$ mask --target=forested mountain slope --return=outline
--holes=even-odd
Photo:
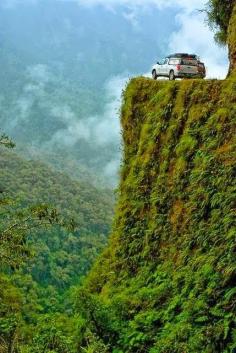
[[[113,214],[114,195],[110,189],[98,189],[87,181],[77,181],[72,179],[67,175],[54,170],[44,163],[24,159],[12,151],[6,151],[0,142],[0,211],[1,215],[0,232],[0,352],[29,353],[56,352],[67,353],[74,352],[77,345],[76,337],[80,323],[78,316],[74,317],[72,309],[71,293],[74,287],[80,283],[101,251],[107,243],[107,238],[110,230]],[[49,349],[54,346],[56,350]]]
[[[0,182],[0,188],[7,196],[15,201],[18,208],[32,205],[45,204],[56,208],[63,218],[68,220],[72,220],[75,225],[75,232],[69,232],[56,227],[51,228],[32,235],[32,244],[35,251],[35,256],[32,260],[33,269],[29,271],[37,282],[42,285],[53,285],[60,289],[64,289],[78,282],[79,278],[87,272],[91,264],[99,251],[105,246],[110,229],[113,213],[113,191],[107,190],[97,189],[88,182],[83,181],[79,182],[71,179],[66,175],[53,170],[45,164],[34,161],[26,161],[13,152],[5,151],[1,149],[0,156],[0,167],[1,171]]]
[[[82,306],[89,329],[87,335],[93,338],[88,345],[88,352],[139,353],[226,353],[236,350],[236,293],[235,200],[236,186],[235,177],[236,155],[236,80],[234,75],[235,59],[236,7],[230,23],[228,39],[230,46],[231,71],[228,79],[223,81],[209,80],[184,80],[180,82],[156,82],[142,78],[132,79],[125,92],[121,118],[124,144],[123,167],[114,227],[109,246],[97,263],[90,275],[85,288],[79,292],[78,308]]]

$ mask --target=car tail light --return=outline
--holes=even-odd
[[[178,71],[181,69],[181,65],[179,63],[176,67]]]

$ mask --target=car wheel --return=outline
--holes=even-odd
[[[153,70],[152,73],[152,77],[155,81],[156,80],[158,76],[157,75],[156,70]]]
[[[171,70],[169,74],[169,79],[170,81],[175,80],[175,75],[173,70]]]

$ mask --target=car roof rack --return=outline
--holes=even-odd
[[[168,58],[188,58],[197,59],[197,55],[196,54],[180,53],[174,53],[176,54],[172,54],[168,56],[166,57]]]

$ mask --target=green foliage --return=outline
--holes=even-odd
[[[236,6],[235,4],[233,11],[230,21],[228,31],[228,36],[227,41],[229,48],[230,69],[229,72],[231,76],[236,75]]]
[[[0,353],[39,353],[43,352],[52,353],[77,353],[84,321],[77,315],[73,315],[69,289],[71,285],[79,283],[90,267],[96,256],[106,243],[112,216],[113,197],[111,191],[97,189],[88,183],[71,180],[67,176],[52,170],[46,165],[38,162],[29,162],[19,157],[14,153],[1,150],[1,174],[0,181],[2,190],[0,201]],[[9,139],[4,135],[2,139],[4,147],[13,147]],[[55,205],[59,212],[53,207],[47,204]]]
[[[86,282],[82,304],[77,305],[77,311],[83,313],[87,329],[107,347],[109,352],[115,353],[230,353],[236,348],[235,333],[236,322],[235,287],[236,262],[235,257],[235,239],[236,231],[234,202],[236,189],[235,178],[235,161],[236,87],[235,80],[209,81],[156,82],[141,78],[131,80],[124,95],[122,118],[124,149],[122,175],[113,233],[108,248],[97,262]],[[85,349],[90,346],[82,342]]]
[[[209,22],[212,27],[217,29],[216,38],[217,41],[222,44],[226,44],[227,42],[228,29],[230,20],[232,14],[233,8],[235,4],[234,0],[210,0],[208,3],[207,11],[209,20]]]
[[[28,258],[30,254],[27,236],[35,229],[43,228],[57,224],[63,224],[56,210],[43,205],[27,208],[17,207],[12,201],[2,198],[0,203],[2,204],[1,211],[0,236],[1,241],[0,244],[0,269],[4,266],[16,267],[23,264]]]
[[[38,320],[35,330],[32,344],[32,348],[30,347],[26,352],[39,353],[43,352],[48,353],[56,352],[59,353],[69,353],[76,352],[76,348],[77,344],[74,338],[78,333],[78,325],[75,319],[71,319],[65,315],[61,314],[56,314],[52,315],[46,315],[42,316],[42,318]],[[79,321],[79,318],[76,320]]]
[[[34,214],[34,218],[43,217],[51,225],[50,229],[44,228],[32,230],[26,246],[30,246],[32,251],[35,255],[33,259],[29,261],[27,265],[34,280],[44,286],[49,284],[63,290],[78,282],[80,277],[85,275],[97,254],[105,246],[113,214],[113,191],[97,189],[89,183],[84,181],[79,182],[71,179],[66,175],[53,170],[41,162],[27,161],[19,157],[13,152],[2,151],[0,164],[1,170],[0,185],[4,193],[3,197],[16,201],[4,206],[5,214],[1,216],[3,227],[7,229],[12,227],[8,215],[13,214],[19,218],[13,228],[29,227],[27,213],[28,208]],[[56,226],[64,223],[63,219],[67,222],[67,229]],[[49,206],[33,207],[38,204],[53,205]],[[55,206],[60,216],[52,210]],[[71,222],[71,229],[68,228]],[[9,252],[15,255],[14,251]]]
[[[75,306],[80,314],[84,319],[86,324],[85,325],[86,328],[84,336],[84,340],[86,344],[85,350],[86,349],[90,352],[96,352],[97,348],[99,352],[104,353],[109,352],[109,349],[117,339],[119,330],[119,326],[116,320],[116,314],[113,308],[105,303],[99,296],[91,294],[86,290],[80,287],[75,293]]]
[[[87,347],[85,347],[81,348],[81,353],[83,352],[86,353],[109,353],[108,347],[100,340],[95,336],[92,334],[90,333],[86,335],[87,341]]]
[[[15,146],[14,142],[7,136],[7,135],[4,134],[0,135],[0,145],[1,145],[7,148],[14,148]]]
[[[7,276],[0,273],[0,351],[3,353],[11,351],[14,347],[14,342],[15,342],[19,332],[19,326],[22,322],[21,317],[22,294],[19,289],[14,286],[11,281]]]
[[[212,29],[216,32],[215,38],[218,43],[223,45],[227,44],[229,49],[229,59],[230,63],[229,68],[229,76],[235,75],[236,71],[236,5],[234,0],[209,0],[207,4],[206,11],[208,15],[209,24]]]
[[[236,299],[235,284],[236,272],[235,249],[235,124],[236,108],[235,104],[236,86],[233,76],[229,81],[207,81],[157,82],[140,78],[131,81],[124,95],[122,117],[124,152],[118,203],[112,236],[108,247],[96,263],[85,283],[81,287],[82,278],[88,271],[95,258],[105,245],[110,228],[113,199],[108,190],[98,190],[85,181],[79,182],[50,168],[43,163],[25,160],[10,152],[1,152],[1,190],[8,195],[2,194],[0,234],[1,267],[0,278],[0,353],[176,353],[232,353],[236,348]],[[230,52],[234,54],[234,19],[228,22],[230,8],[218,8],[220,1],[210,1],[210,20],[229,33]],[[55,206],[64,218],[73,220],[70,229],[61,229],[56,223],[61,224],[58,214],[51,206]],[[6,136],[1,136],[0,143],[8,147],[14,147]],[[35,207],[31,206],[39,203],[45,206]]]

